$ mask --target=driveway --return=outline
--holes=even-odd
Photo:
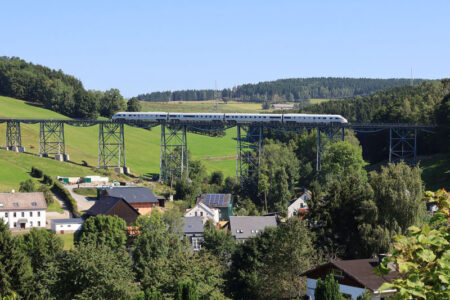
[[[51,220],[54,219],[67,219],[72,217],[67,207],[67,206],[58,196],[54,195],[54,201],[58,201],[60,203],[62,210],[63,208],[63,213],[53,212],[46,212],[46,227],[47,229],[51,229]]]
[[[89,197],[83,196],[78,194],[73,191],[74,188],[77,188],[77,185],[65,185],[65,187],[70,193],[77,203],[78,209],[80,212],[88,210],[94,205],[96,200]]]

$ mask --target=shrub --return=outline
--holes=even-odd
[[[43,175],[43,174],[42,170],[38,169],[39,168],[32,167],[31,170],[30,175],[33,177],[37,178],[41,178]]]
[[[53,185],[54,181],[52,177],[46,174],[43,174],[43,181],[44,183],[49,185]]]
[[[77,204],[74,198],[73,198],[68,190],[64,188],[64,187],[60,182],[56,181],[54,181],[54,183],[51,189],[54,193],[59,195],[66,204],[69,209],[72,213],[74,218],[79,218],[81,215],[79,211],[78,212]]]
[[[47,206],[48,205],[52,204],[54,201],[53,195],[48,186],[46,185],[41,185],[38,189],[39,192],[43,192],[46,202]]]

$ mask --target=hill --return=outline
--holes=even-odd
[[[236,128],[227,130],[225,137],[212,137],[189,133],[187,140],[191,158],[195,160],[202,160],[209,172],[220,170],[224,172],[225,176],[231,176],[235,174],[236,136]],[[158,127],[148,130],[126,126],[125,131],[126,154],[127,164],[136,175],[145,175],[159,173],[160,143],[160,128]],[[85,161],[91,166],[97,166],[98,142],[98,126],[84,128],[65,126],[66,151],[74,163],[79,164]],[[25,118],[67,118],[60,114],[20,100],[0,96],[0,117],[12,118],[16,117]],[[22,124],[22,142],[28,152],[37,154],[39,147],[39,124]],[[0,150],[0,168],[5,169],[11,168],[10,153]],[[27,161],[31,164],[19,162],[21,164],[25,164],[27,171],[33,162],[43,161],[43,165],[52,160],[35,157]],[[0,124],[0,141],[4,142],[6,124]],[[0,182],[8,179],[8,171],[0,176]],[[30,155],[17,155],[15,160],[21,160]],[[73,168],[74,164],[58,163]],[[92,173],[89,169],[85,171]]]
[[[303,78],[283,79],[272,81],[261,82],[256,84],[246,84],[237,86],[231,89],[224,89],[220,91],[215,91],[210,89],[204,90],[187,90],[175,91],[155,92],[138,95],[137,98],[143,101],[160,102],[175,101],[198,101],[218,99],[253,102],[301,102],[312,98],[327,99],[347,98],[358,96],[364,96],[373,92],[396,86],[402,86],[411,84],[409,79],[380,79],[358,78],[344,78],[322,77],[320,78]],[[415,79],[415,83],[421,82],[421,79]]]

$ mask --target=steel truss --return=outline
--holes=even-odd
[[[402,160],[409,164],[414,165],[417,161],[417,129],[411,128],[390,128],[389,153],[389,162],[397,162]]]
[[[39,151],[40,156],[41,155],[47,156],[52,155],[65,154],[65,144],[64,127],[64,123],[60,122],[44,121],[40,123]]]
[[[167,126],[163,123],[161,126],[161,137],[160,160],[160,181],[167,182],[172,182],[172,181],[182,177],[183,173],[188,174],[188,161],[187,144],[186,125],[173,125]]]
[[[245,177],[251,177],[256,173],[260,163],[262,147],[263,130],[263,126],[260,125],[256,126],[249,126],[237,125],[237,148],[236,171],[236,177],[242,179]]]
[[[6,149],[11,150],[15,147],[18,148],[22,148],[20,122],[18,121],[7,121],[6,132]]]
[[[124,135],[124,123],[99,123],[99,139],[98,162],[98,168],[121,167],[126,168],[125,146]]]
[[[345,135],[344,128],[336,127],[317,127],[317,134],[316,165],[316,171],[320,171],[321,165],[321,156],[324,149],[326,145],[331,143],[340,141],[344,141]]]

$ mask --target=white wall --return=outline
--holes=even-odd
[[[192,208],[192,209],[185,213],[184,217],[195,217],[195,216],[203,218],[212,219],[216,225],[219,221],[219,210],[215,209],[209,209],[209,211],[204,209],[201,205],[197,205]],[[210,214],[212,210],[213,214]]]
[[[20,223],[19,225],[18,220],[23,218],[27,219],[27,224],[26,222],[25,228],[33,228],[31,227],[46,228],[46,210],[18,210],[16,211],[0,211],[0,218],[4,220],[4,222],[9,223],[9,229],[16,228],[20,228]],[[15,212],[16,216],[13,216]],[[8,214],[8,217],[5,215]],[[13,224],[16,223],[16,226]],[[23,217],[22,215],[23,212]],[[40,226],[39,224],[40,221]]]
[[[52,230],[58,233],[63,230],[66,231],[76,231],[80,229],[81,229],[82,225],[83,224],[73,223],[59,224],[52,222]]]

